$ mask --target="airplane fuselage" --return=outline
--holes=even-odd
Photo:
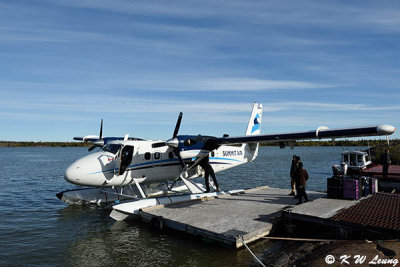
[[[92,186],[122,186],[136,183],[135,180],[140,183],[148,183],[165,181],[170,180],[177,180],[182,172],[182,168],[171,147],[165,146],[156,147],[161,141],[121,141],[113,141],[103,147],[101,151],[93,153],[74,162],[66,171],[65,178],[68,182],[79,185]],[[254,158],[245,157],[246,151],[246,145],[236,146],[230,146],[224,145],[212,151],[197,149],[182,150],[181,155],[185,163],[189,165],[194,164],[195,158],[210,154],[210,163],[216,173],[245,163]],[[131,157],[125,167],[125,171],[120,175],[121,161],[121,147],[127,147],[130,146]],[[203,171],[200,166],[196,166],[185,173],[186,178],[194,178],[202,175]]]

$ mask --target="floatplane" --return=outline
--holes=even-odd
[[[141,208],[214,196],[222,194],[231,194],[242,190],[206,192],[202,184],[192,182],[193,178],[204,176],[204,171],[198,164],[207,156],[213,169],[217,173],[255,160],[257,156],[260,142],[271,143],[278,143],[281,148],[288,146],[292,147],[297,140],[330,139],[349,137],[353,137],[391,135],[397,130],[391,125],[381,125],[366,127],[331,129],[323,126],[311,131],[271,134],[260,134],[263,106],[254,102],[245,135],[233,137],[226,135],[219,137],[200,135],[178,135],[183,113],[179,114],[172,138],[164,141],[160,140],[145,140],[137,138],[129,138],[128,134],[123,137],[102,137],[103,121],[101,123],[99,136],[91,135],[83,137],[77,137],[73,139],[91,143],[90,151],[97,147],[101,147],[100,151],[92,153],[74,162],[67,169],[64,177],[69,183],[87,187],[59,192],[57,197],[67,203],[81,203],[114,204],[111,216],[118,221],[138,213]]]

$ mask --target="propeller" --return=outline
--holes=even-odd
[[[95,148],[98,147],[102,147],[104,145],[104,141],[102,137],[103,127],[103,119],[101,119],[101,124],[100,128],[99,139],[92,143],[94,144],[87,150],[90,152]]]
[[[183,114],[184,113],[180,112],[178,118],[175,129],[173,134],[173,138],[176,138],[179,131],[179,130],[181,123],[183,115]]]
[[[177,137],[181,123],[183,114],[184,113],[180,112],[178,118],[176,125],[174,130],[173,137],[165,142],[166,145],[172,148],[173,148],[173,152],[177,157],[179,161],[182,168],[183,169],[185,168],[185,164],[180,154],[179,147],[179,141]]]

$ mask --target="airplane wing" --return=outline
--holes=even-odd
[[[276,134],[268,134],[250,135],[235,137],[227,137],[213,138],[206,141],[207,147],[215,148],[225,144],[252,143],[257,143],[261,142],[270,143],[274,143],[287,142],[301,140],[326,139],[331,139],[349,137],[379,136],[393,134],[396,130],[396,128],[390,125],[378,125],[376,126],[362,127],[352,128],[332,129],[322,126],[315,130],[303,132],[282,133]]]
[[[100,139],[99,138],[98,136],[86,136],[84,137],[74,137],[73,140],[86,142],[93,143],[101,141],[103,142],[101,142],[103,145],[111,141],[120,140],[124,140],[125,137],[104,137]],[[133,137],[128,137],[128,140],[144,140],[144,139]]]
[[[90,142],[94,142],[100,139],[99,138],[98,136],[85,136],[83,137],[74,137],[73,140],[79,141]]]

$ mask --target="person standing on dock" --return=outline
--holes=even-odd
[[[308,197],[305,190],[306,186],[306,182],[308,179],[308,172],[304,169],[303,168],[303,164],[300,160],[297,165],[296,171],[295,174],[295,179],[297,191],[297,193],[299,201],[297,204],[302,204],[302,198],[304,197],[305,202],[308,202]]]
[[[389,149],[386,149],[384,153],[382,154],[381,161],[383,167],[382,168],[382,175],[383,177],[387,177],[389,166],[391,162],[390,157]]]
[[[291,194],[290,192],[289,196],[294,196],[295,194],[295,171],[297,164],[297,156],[295,155],[294,154],[292,159],[290,171],[291,183]]]
[[[205,173],[204,177],[205,179],[206,193],[209,192],[210,192],[209,179],[210,174],[212,178],[217,192],[219,192],[220,191],[218,183],[216,179],[215,173],[212,167],[209,162],[209,155],[208,155],[200,161],[199,164],[203,169]]]

